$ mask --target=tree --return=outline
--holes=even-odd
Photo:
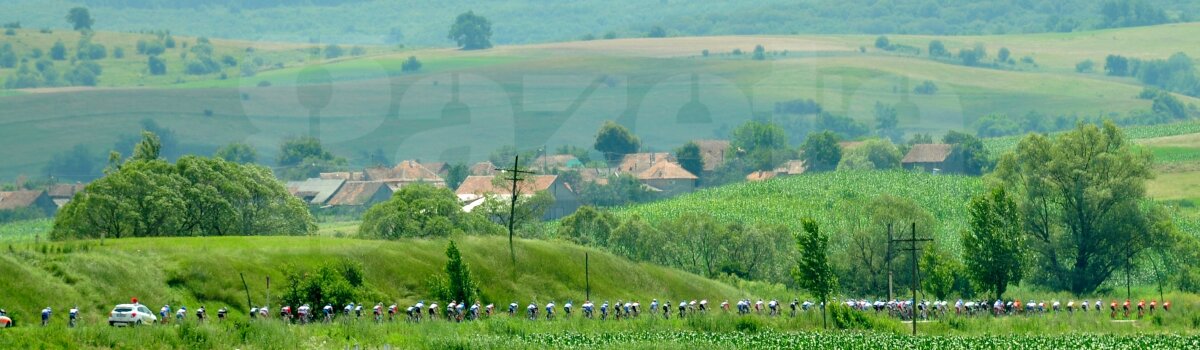
[[[928,50],[928,54],[933,57],[939,57],[946,56],[950,53],[946,49],[943,43],[939,40],[934,40],[929,43]]]
[[[454,40],[458,46],[464,50],[472,50],[487,49],[492,47],[490,40],[492,33],[491,24],[489,20],[484,17],[476,15],[471,11],[458,15],[455,22],[451,27],[448,36],[449,40]]]
[[[560,222],[558,234],[580,245],[608,246],[612,231],[618,226],[619,222],[614,215],[606,211],[599,210],[591,206],[582,206],[574,213],[564,218]]]
[[[142,131],[142,139],[135,147],[130,160],[137,160],[150,161],[160,159],[160,155],[162,147],[162,143],[157,135],[149,131]]]
[[[892,46],[889,40],[886,36],[880,36],[876,38],[874,46],[877,48],[887,50],[891,50]]]
[[[655,194],[649,190],[632,174],[609,175],[606,184],[588,183],[584,185],[580,191],[580,198],[581,202],[591,205],[604,207],[626,205],[624,204],[645,202],[655,198]]]
[[[1001,299],[1009,284],[1019,284],[1023,277],[1025,241],[1017,207],[1014,201],[1002,187],[996,187],[987,193],[975,197],[969,205],[969,229],[963,233],[962,240],[966,270],[977,284],[993,294],[997,299]]]
[[[951,161],[958,162],[965,174],[972,175],[982,175],[985,170],[990,166],[990,162],[988,153],[979,139],[971,135],[951,130],[943,138],[943,143],[952,145]]]
[[[67,50],[65,46],[61,40],[55,42],[50,51],[50,55],[53,60],[65,60],[67,55]]]
[[[825,131],[818,133],[810,133],[801,147],[802,160],[803,159],[808,170],[813,171],[829,171],[834,170],[841,160],[842,156],[842,152],[837,135],[830,131]]]
[[[886,195],[868,199],[848,199],[836,204],[832,211],[839,213],[836,224],[831,229],[841,233],[833,238],[835,242],[834,246],[842,249],[837,266],[839,276],[856,276],[856,278],[841,280],[841,285],[845,290],[862,295],[889,295],[888,277],[889,267],[893,271],[902,271],[899,266],[905,266],[908,261],[907,255],[900,254],[898,249],[889,250],[888,225],[893,226],[896,237],[907,230],[908,225],[914,224],[919,232],[933,232],[937,223],[932,214],[910,199]],[[895,284],[902,285],[908,281],[909,274],[898,273],[894,274]]]
[[[331,59],[341,57],[344,53],[344,49],[340,46],[336,44],[328,44],[323,51],[325,59]]]
[[[773,170],[786,161],[793,158],[793,152],[789,147],[786,133],[779,125],[769,122],[755,121],[751,120],[741,125],[732,132],[730,144],[731,153],[738,154],[740,158],[745,159],[751,170]]]
[[[765,60],[765,50],[763,46],[761,45],[756,45],[756,46],[753,52],[752,58],[755,60]]]
[[[976,121],[976,134],[980,137],[997,137],[1020,134],[1021,129],[1015,120],[1007,115],[1001,114],[989,114],[982,117]]]
[[[1030,246],[1038,255],[1039,281],[1050,287],[1083,295],[1093,292],[1116,271],[1127,268],[1132,259],[1169,231],[1170,221],[1146,199],[1145,186],[1152,175],[1150,154],[1136,150],[1119,129],[1109,121],[1100,126],[1083,124],[1054,138],[1035,134],[1025,137],[1014,151],[1002,156],[994,173],[995,179],[1013,192],[1024,220],[1023,228],[1032,240]]]
[[[414,56],[410,56],[409,58],[404,61],[401,65],[401,71],[410,73],[419,71],[422,67],[422,63]]]
[[[838,166],[838,170],[847,169],[872,170],[886,170],[899,168],[902,157],[897,148],[890,141],[878,139],[872,139],[864,142],[863,145],[852,150],[845,152]]]
[[[648,31],[647,36],[649,38],[665,38],[667,35],[666,31],[663,27],[659,26],[654,26]],[[607,37],[606,35],[606,39],[610,39]]]
[[[215,152],[214,157],[223,159],[232,162],[242,164],[248,164],[257,162],[257,153],[255,149],[248,144],[239,142],[234,142],[221,147]]]
[[[874,116],[876,123],[876,130],[878,135],[889,139],[895,142],[899,142],[901,137],[903,136],[903,132],[898,127],[899,122],[897,109],[891,105],[887,105],[877,101],[874,107]]]
[[[460,252],[454,242],[451,240],[446,250],[446,255],[448,260],[445,266],[446,277],[445,292],[443,295],[437,296],[441,299],[468,303],[478,296],[478,288],[476,284],[472,279],[469,267],[462,259]]]
[[[461,163],[453,164],[448,166],[447,175],[445,178],[448,188],[453,189],[457,189],[470,173],[469,167],[465,164]]]
[[[700,148],[695,142],[690,141],[679,148],[675,150],[676,159],[679,161],[680,166],[689,172],[698,176],[702,174],[705,166]]]
[[[81,7],[75,7],[70,9],[66,17],[67,22],[73,26],[73,30],[80,31],[90,31],[93,24],[94,24],[94,20],[91,16],[87,8]]]
[[[1090,73],[1094,71],[1095,62],[1090,59],[1086,59],[1081,61],[1076,64],[1075,69],[1077,73]]]
[[[1107,55],[1105,62],[1105,70],[1108,76],[1125,76],[1129,75],[1129,59],[1125,57],[1117,55]]]
[[[997,54],[997,58],[1000,63],[1003,63],[1008,62],[1011,53],[1009,49],[1005,47],[1002,47],[998,52]]]
[[[612,121],[606,121],[597,133],[595,140],[594,149],[602,153],[607,161],[611,164],[618,162],[627,154],[634,153],[640,149],[641,143],[637,136],[632,133],[627,128]]]
[[[959,262],[954,257],[947,253],[936,248],[930,248],[924,251],[920,259],[920,269],[925,272],[924,277],[921,281],[922,289],[939,300],[946,300],[955,286],[956,281],[955,277],[960,274],[962,269]]]
[[[279,172],[282,178],[298,180],[317,176],[321,172],[329,171],[346,165],[346,159],[335,156],[324,149],[319,139],[311,137],[300,137],[286,140],[281,145],[277,161],[278,165],[285,168]]]
[[[358,297],[362,296],[365,282],[363,278],[364,274],[362,264],[343,259],[324,263],[314,271],[302,271],[290,265],[284,266],[285,284],[281,302],[286,305],[343,305],[358,301]]]
[[[820,232],[818,224],[809,217],[801,221],[803,231],[795,236],[798,253],[797,265],[793,269],[792,274],[797,284],[815,295],[821,302],[823,326],[827,328],[825,322],[828,299],[837,287],[837,277],[833,272],[828,260],[828,236]]]
[[[366,211],[359,229],[359,235],[368,238],[387,239],[445,237],[457,234],[495,234],[500,232],[500,227],[477,214],[464,212],[458,199],[448,188],[437,188],[427,184],[411,184],[403,187],[392,195],[388,201],[374,205]]]

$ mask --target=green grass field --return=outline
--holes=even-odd
[[[101,84],[120,88],[49,91],[0,96],[0,145],[12,152],[0,169],[0,178],[38,174],[51,156],[80,144],[89,146],[99,160],[121,135],[136,133],[139,121],[148,118],[174,130],[187,152],[206,153],[227,142],[245,141],[257,148],[263,160],[273,159],[282,138],[310,134],[308,120],[313,106],[321,119],[320,136],[334,152],[363,163],[361,152],[378,150],[395,159],[479,161],[503,144],[531,150],[547,145],[590,145],[596,129],[605,120],[616,119],[635,129],[647,149],[669,150],[691,139],[720,137],[752,116],[770,116],[775,102],[810,97],[829,110],[872,124],[874,102],[899,104],[901,126],[908,132],[943,132],[949,129],[972,129],[974,119],[994,112],[1020,116],[1034,110],[1048,115],[1118,113],[1149,109],[1151,102],[1135,98],[1142,88],[1135,81],[1061,72],[1073,59],[1103,52],[1101,48],[1081,51],[1058,45],[1064,39],[1058,34],[943,38],[951,48],[960,40],[985,42],[990,48],[1011,44],[1015,57],[1034,50],[1068,57],[1041,63],[1037,69],[1020,71],[974,68],[872,50],[857,52],[860,46],[870,46],[872,37],[858,35],[742,36],[607,40],[498,47],[480,52],[444,49],[402,50],[368,47],[368,56],[327,61],[309,56],[307,44],[254,43],[214,40],[218,53],[244,58],[246,45],[256,47],[255,54],[285,65],[250,77],[189,77],[174,71],[163,77],[142,77],[145,57],[136,55],[131,45],[142,35],[100,32],[95,41],[126,48],[125,60],[105,59]],[[1146,36],[1170,37],[1199,30],[1200,25],[1188,24],[1070,34],[1084,47],[1102,47],[1095,36],[1121,34],[1111,47],[1115,53],[1157,55],[1181,46],[1142,40]],[[14,40],[19,48],[50,45],[60,37],[72,48],[78,34],[59,30],[49,35],[22,29]],[[688,121],[675,116],[692,98],[691,74],[697,74],[697,100],[710,110],[710,120]],[[299,96],[320,91],[297,85],[324,75],[330,80],[328,104],[311,106]],[[443,114],[443,108],[453,100],[454,74],[459,76],[458,100],[469,107],[469,115]],[[769,54],[765,62],[728,54],[735,48],[749,53],[756,44],[763,44]],[[399,64],[409,56],[416,56],[425,64],[419,74],[402,73]],[[914,95],[910,89],[928,79],[940,87],[936,95]],[[178,66],[179,54],[168,50],[168,67]],[[897,41],[922,41],[928,37],[896,37]],[[1181,97],[1183,103],[1199,103],[1200,99]]]

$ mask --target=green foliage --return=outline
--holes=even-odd
[[[313,219],[301,201],[288,193],[267,168],[231,163],[217,159],[189,156],[182,157],[176,164],[165,163],[146,151],[140,156],[132,158],[115,169],[110,169],[105,176],[91,183],[58,213],[51,236],[56,239],[111,237],[257,235],[286,234],[306,234],[315,230]],[[147,150],[152,146],[138,147]]]
[[[616,229],[619,222],[614,215],[606,211],[602,211],[590,206],[583,206],[570,215],[561,220],[558,227],[558,234],[578,244],[597,246],[608,246],[612,231]]]
[[[455,301],[462,303],[468,303],[479,298],[478,286],[472,277],[469,267],[463,260],[460,252],[454,242],[452,240],[447,247],[446,254],[448,260],[445,266],[445,277],[439,279],[433,284],[438,287],[432,289],[430,295],[438,300]]]
[[[675,150],[675,155],[681,167],[693,174],[699,176],[703,173],[704,163],[700,148],[695,142],[689,142],[680,147]]]
[[[1004,63],[1008,62],[1010,58],[1011,52],[1007,47],[1002,47],[997,53],[997,61],[1000,63]]]
[[[818,133],[809,134],[801,148],[801,157],[804,161],[808,171],[829,171],[834,170],[841,160],[842,156],[842,151],[840,146],[838,145],[839,139],[837,135],[830,131],[825,131]]]
[[[950,54],[945,47],[944,43],[939,40],[933,40],[929,43],[927,51],[931,57],[940,57],[949,56]]]
[[[829,305],[828,298],[837,289],[838,279],[834,273],[828,258],[828,236],[822,233],[818,225],[814,220],[807,218],[802,220],[803,231],[795,236],[798,255],[797,264],[792,273],[797,285],[815,295],[825,305]],[[823,315],[826,308],[822,308]]]
[[[962,240],[966,270],[977,284],[989,292],[997,299],[1001,299],[1009,284],[1019,284],[1023,277],[1025,265],[1025,237],[1022,231],[1023,224],[1015,202],[1002,187],[996,187],[986,194],[982,194],[973,199],[970,205],[970,230],[964,231]]]
[[[87,8],[81,7],[75,7],[70,9],[66,17],[67,22],[72,25],[74,30],[79,31],[90,31],[93,24],[94,24],[94,20],[91,16]]]
[[[1110,0],[1104,2],[1100,9],[1100,14],[1102,15],[1101,28],[1108,28],[1142,26],[1166,23],[1170,21],[1165,11],[1152,5],[1144,0]]]
[[[499,232],[500,228],[484,219],[477,214],[463,212],[458,198],[448,189],[425,184],[412,184],[403,187],[392,195],[388,201],[374,205],[364,214],[362,223],[359,229],[359,235],[368,238],[384,239],[445,237],[456,234],[494,234]]]
[[[135,147],[131,156],[130,161],[153,161],[161,159],[160,155],[162,147],[162,143],[157,135],[149,131],[142,131],[142,139]]]
[[[1075,69],[1077,73],[1090,73],[1094,71],[1095,63],[1092,59],[1086,59],[1076,64]]]
[[[214,157],[222,159],[231,162],[242,164],[249,164],[256,163],[258,159],[257,151],[248,144],[240,142],[234,142],[221,147],[215,152]]]
[[[647,33],[646,37],[651,38],[663,38],[667,36],[666,30],[660,26],[653,26]]]
[[[844,153],[837,167],[838,170],[886,170],[899,168],[902,156],[894,144],[887,140],[875,139],[864,141],[864,144],[854,149]]]
[[[487,18],[476,15],[471,11],[459,15],[450,29],[448,38],[456,42],[457,46],[465,50],[475,50],[491,48],[492,45],[490,41],[492,34],[491,23]]]
[[[47,177],[63,181],[88,181],[100,175],[100,160],[99,156],[95,154],[85,145],[81,144],[77,144],[70,150],[55,154],[49,163],[43,169],[44,173]]]
[[[345,166],[348,162],[343,158],[337,157],[324,149],[319,139],[311,137],[299,137],[286,140],[281,144],[277,162],[278,166],[285,167],[280,172],[280,178],[290,180],[299,180],[316,177],[322,172],[327,172]]]
[[[968,134],[962,133],[953,130],[944,135],[942,142],[948,144],[952,145],[952,152],[950,160],[957,163],[963,173],[970,175],[982,175],[990,166],[990,157],[988,152],[983,146],[982,142],[977,138]]]
[[[751,170],[773,170],[786,161],[794,158],[794,154],[788,145],[787,135],[779,125],[769,122],[749,121],[733,130],[730,142],[731,153],[735,154],[744,159]]]
[[[834,269],[839,276],[856,276],[840,280],[842,290],[853,295],[888,296],[888,267],[893,272],[896,285],[905,285],[911,282],[909,274],[902,273],[911,262],[907,254],[901,254],[900,247],[889,245],[889,239],[904,237],[914,224],[918,232],[923,235],[937,231],[938,223],[932,214],[915,201],[893,195],[884,194],[872,197],[856,196],[832,205],[832,215],[826,215],[829,219],[826,230],[841,233],[834,237],[831,247],[834,253]],[[889,226],[892,230],[892,238],[887,235]]]
[[[965,273],[959,261],[954,257],[936,248],[931,247],[927,247],[921,256],[919,265],[923,275],[921,282],[922,290],[936,298],[936,300],[948,300],[955,286],[957,276]]]
[[[364,282],[362,277],[364,273],[362,264],[349,260],[338,260],[325,263],[320,266],[314,271],[304,271],[292,266],[284,267],[286,282],[282,299],[283,305],[291,305],[295,307],[306,304],[312,305],[313,310],[318,310],[325,305],[345,305],[356,301],[363,293],[361,292]]]
[[[579,191],[581,201],[589,205],[604,207],[609,207],[649,201],[658,197],[649,190],[635,177],[629,174],[608,175],[606,184],[600,184],[592,182],[585,183]]]
[[[1015,119],[1003,114],[989,114],[982,117],[975,122],[976,126],[976,135],[987,138],[1014,135],[1018,134],[1022,132],[1021,128]]]
[[[860,122],[848,117],[834,114],[827,112],[822,112],[817,115],[814,130],[832,131],[837,134],[843,139],[855,139],[863,136],[869,134],[869,128]]]
[[[1052,288],[1082,294],[1094,291],[1109,278],[1114,271],[1128,266],[1130,256],[1136,256],[1168,232],[1163,215],[1151,205],[1145,205],[1145,183],[1152,175],[1150,154],[1135,151],[1121,131],[1110,122],[1101,127],[1080,124],[1075,130],[1051,138],[1039,135],[1029,135],[1019,143],[1016,150],[1001,157],[994,175],[996,180],[1012,192],[1024,223],[1022,228],[1028,234],[1037,255],[1038,282]]]
[[[470,173],[470,168],[465,164],[459,163],[457,164],[452,164],[448,165],[447,174],[445,180],[448,188],[453,189],[457,189]]]
[[[414,56],[409,56],[409,58],[404,61],[401,65],[401,71],[410,73],[419,71],[422,67],[422,63]]]
[[[889,39],[885,36],[880,36],[876,38],[874,46],[877,48],[885,50],[891,50],[895,48],[891,44]]]
[[[618,162],[622,159],[624,155],[637,152],[641,146],[641,141],[627,128],[612,121],[606,121],[599,130],[595,138],[594,149],[602,153],[607,161],[611,164]]]
[[[1194,63],[1190,57],[1180,51],[1165,60],[1161,59],[1145,60],[1115,55],[1107,55],[1105,69],[1106,73],[1111,76],[1131,76],[1136,78],[1144,84],[1195,97],[1200,95],[1200,77],[1197,77]]]
[[[960,49],[958,56],[964,66],[976,66],[981,65],[982,61],[987,57],[986,49],[983,44],[977,44],[972,48],[964,48]]]
[[[326,59],[331,59],[340,57],[344,55],[344,49],[340,46],[336,44],[329,44],[324,48],[323,52]]]
[[[65,60],[67,55],[67,50],[64,44],[60,41],[55,41],[55,43],[50,50],[50,57],[54,60]]]
[[[933,95],[938,92],[938,88],[936,84],[931,81],[926,80],[914,88],[914,93],[922,95]]]
[[[755,60],[765,60],[765,50],[763,46],[761,45],[756,45],[754,50],[753,53],[752,58]]]

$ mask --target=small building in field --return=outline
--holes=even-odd
[[[901,161],[903,168],[909,170],[918,170],[937,173],[941,172],[952,173],[961,173],[963,170],[960,162],[953,161],[954,154],[952,145],[946,144],[915,144],[909,151]]]
[[[636,175],[639,181],[648,186],[660,190],[663,195],[670,196],[686,193],[693,191],[697,185],[698,177],[680,166],[678,163],[664,159],[660,159],[659,161]]]
[[[10,191],[0,192],[0,211],[6,211],[31,210],[40,212],[48,217],[53,215],[58,211],[58,207],[45,190],[25,190],[21,191]]]
[[[407,160],[401,162],[392,168],[380,167],[368,168],[364,170],[367,181],[380,181],[386,183],[393,191],[397,190],[406,185],[417,183],[423,183],[432,185],[436,187],[446,187],[446,183],[444,179],[436,173],[428,169],[416,161]]]
[[[574,212],[580,205],[577,193],[557,175],[530,175],[518,184],[518,194],[523,197],[531,197],[540,192],[546,192],[554,199],[554,203],[545,212],[542,219],[551,220],[562,218]],[[456,190],[456,195],[464,204],[464,210],[469,212],[481,205],[488,199],[507,200],[512,199],[512,192],[511,183],[501,180],[497,181],[496,176],[468,176]]]
[[[393,192],[387,184],[377,181],[346,181],[324,205],[334,207],[357,207],[368,208],[375,204],[386,201],[392,196]]]

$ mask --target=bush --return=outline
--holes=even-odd
[[[167,70],[166,65],[164,60],[155,55],[151,55],[148,59],[148,70],[151,75],[165,75]]]
[[[1076,72],[1081,73],[1090,73],[1094,71],[1094,67],[1095,63],[1091,59],[1087,59],[1076,64],[1075,68]]]
[[[851,309],[843,305],[835,303],[831,303],[828,309],[832,323],[836,329],[846,329],[869,330],[874,328],[874,322],[865,314]]]
[[[114,47],[112,53],[113,53],[113,57],[119,59],[124,58],[125,56],[124,48],[120,47]]]
[[[422,67],[422,63],[414,56],[410,56],[409,58],[404,61],[401,65],[401,71],[410,73],[419,71]]]
[[[933,95],[937,93],[938,89],[937,85],[931,81],[927,80],[920,84],[914,88],[914,93],[924,95]]]

